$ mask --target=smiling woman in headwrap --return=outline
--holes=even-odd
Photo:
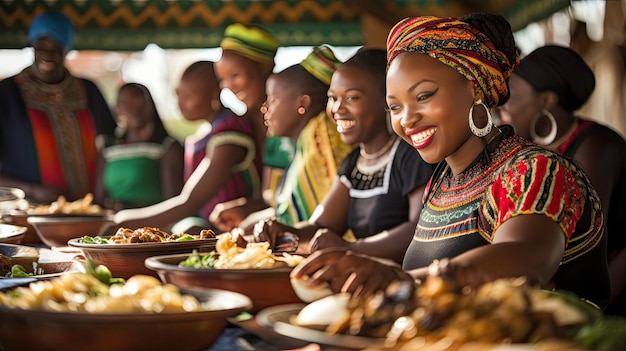
[[[108,106],[96,85],[88,80],[73,77],[64,66],[65,55],[72,47],[74,29],[69,19],[60,12],[46,12],[34,18],[28,34],[29,43],[34,49],[34,62],[17,75],[0,81],[0,185],[22,188],[29,199],[44,203],[56,200],[59,195],[63,195],[71,201],[94,192],[96,187],[98,164],[98,154],[95,141],[98,135],[114,134],[115,124]]]
[[[225,29],[224,37],[219,45],[223,49],[222,56],[215,64],[215,72],[220,82],[221,88],[231,90],[246,106],[246,112],[242,117],[247,118],[254,127],[256,147],[258,151],[262,156],[263,163],[262,184],[263,196],[256,199],[245,199],[219,204],[211,216],[216,221],[218,217],[227,218],[222,223],[229,223],[219,227],[223,230],[230,230],[234,226],[239,225],[239,221],[251,213],[263,209],[266,202],[274,205],[275,191],[282,176],[294,153],[295,141],[286,137],[267,136],[267,129],[264,125],[263,116],[260,110],[262,104],[266,99],[265,84],[274,67],[274,58],[280,44],[271,33],[260,26],[246,25],[236,23],[230,25]]]
[[[581,57],[570,48],[550,45],[536,49],[522,60],[510,79],[511,97],[499,110],[503,123],[511,124],[520,136],[556,151],[560,154],[575,160],[584,170],[591,180],[600,197],[607,224],[609,263],[611,277],[612,299],[619,299],[610,308],[610,312],[626,315],[626,303],[624,293],[626,286],[626,237],[622,233],[626,224],[626,143],[621,136],[608,127],[577,116],[573,112],[585,103],[593,91],[595,85],[594,74]]]
[[[476,275],[458,275],[462,283],[480,283],[470,278],[490,279],[523,276],[537,284],[572,291],[602,306],[606,305],[610,293],[606,260],[606,239],[600,201],[588,178],[578,166],[555,153],[529,142],[514,134],[510,127],[497,128],[492,122],[489,109],[505,102],[509,94],[506,82],[519,60],[510,26],[503,17],[489,14],[474,14],[460,19],[428,17],[406,18],[391,30],[388,40],[387,100],[395,132],[416,149],[425,161],[438,164],[424,195],[424,205],[412,241],[405,254],[402,273],[397,267],[380,263],[344,250],[328,249],[314,253],[291,273],[293,277],[313,276],[312,282],[329,281],[334,288],[366,293],[383,288],[396,279],[408,280],[425,277],[429,263],[448,257],[450,267],[469,267]]]

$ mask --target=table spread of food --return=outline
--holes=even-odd
[[[168,232],[157,227],[119,228],[110,237],[86,231],[70,241],[71,246],[63,248],[0,243],[0,350],[16,350],[9,318],[35,323],[75,314],[105,317],[108,323],[115,323],[125,316],[143,314],[183,315],[206,320],[207,316],[199,313],[210,311],[218,321],[214,335],[201,341],[198,351],[209,350],[213,343],[226,343],[224,328],[244,328],[231,318],[252,308],[264,293],[281,295],[262,285],[246,285],[270,275],[286,284],[283,291],[299,298],[300,303],[281,301],[279,295],[252,317],[259,338],[273,336],[264,344],[275,343],[278,350],[282,340],[299,340],[305,345],[318,345],[321,350],[365,349],[370,350],[626,350],[626,319],[605,314],[593,304],[567,292],[540,289],[523,277],[500,279],[468,285],[457,279],[461,273],[442,261],[433,262],[427,278],[420,281],[399,281],[388,285],[386,289],[362,296],[331,290],[328,285],[309,286],[306,278],[289,278],[289,271],[306,259],[301,255],[273,251],[269,242],[252,242],[243,247],[231,232],[219,233],[206,229],[196,234]],[[151,276],[138,272],[125,278],[118,277],[104,264],[94,263],[86,248],[107,248],[103,253],[134,247],[149,252],[146,262],[159,258],[155,274]],[[89,196],[70,202],[61,197],[51,204],[32,206],[19,201],[16,206],[30,215],[53,214],[100,214],[103,209],[92,203],[93,197]],[[219,295],[220,289],[206,288],[206,279],[227,279],[211,272],[237,272],[229,277],[245,288],[230,295]],[[71,261],[69,265],[51,265],[56,258],[41,260],[41,255],[67,250],[59,261]],[[184,247],[174,255],[165,249],[181,243],[205,243],[201,246]],[[172,277],[183,277],[186,286],[177,286],[175,282]],[[82,343],[96,342],[95,336],[80,339]],[[56,349],[74,349],[66,345]],[[144,256],[138,262],[143,265]]]

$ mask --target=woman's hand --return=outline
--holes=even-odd
[[[241,222],[247,215],[247,210],[245,209],[246,199],[244,198],[241,198],[222,203],[217,204],[209,216],[209,221],[218,229],[222,231],[232,231],[235,227],[239,226]]]
[[[291,227],[280,223],[273,219],[268,220],[259,221],[250,229],[234,228],[231,232],[238,245],[244,247],[249,243],[254,242],[269,242],[273,251],[278,252],[294,252],[298,247],[299,237],[289,231]]]
[[[349,248],[349,243],[342,239],[340,235],[339,235],[333,231],[326,228],[321,228],[323,229],[319,229],[311,240],[309,244],[309,251],[312,252],[326,248],[332,247],[345,248]]]
[[[357,296],[366,296],[380,290],[384,290],[392,281],[415,281],[410,275],[402,271],[401,267],[389,261],[378,260],[364,255],[356,254],[344,248],[328,248],[314,252],[291,272],[291,278],[298,278],[309,275],[309,281],[312,286],[327,282],[334,292],[349,292]]]

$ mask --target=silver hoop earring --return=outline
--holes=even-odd
[[[540,145],[545,146],[551,144],[556,139],[558,128],[555,118],[551,112],[545,109],[541,112],[543,113],[532,120],[529,133],[533,142]],[[537,134],[536,129],[537,121],[543,116],[547,117],[550,123],[550,131],[547,135],[542,137]]]
[[[475,101],[469,111],[469,124],[471,132],[476,136],[481,138],[487,136],[491,132],[493,125],[493,121],[491,113],[489,107],[484,103],[483,103],[482,99],[478,99],[480,100]],[[487,124],[482,128],[478,128],[475,124],[473,118],[473,108],[478,105],[482,105],[486,112],[487,116]]]

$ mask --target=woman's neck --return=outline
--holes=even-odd
[[[493,141],[501,133],[499,129],[494,127],[490,133],[482,139],[472,134],[460,147],[445,159],[446,163],[449,165],[453,175],[458,175],[469,167],[479,155],[485,151],[485,146]]]

